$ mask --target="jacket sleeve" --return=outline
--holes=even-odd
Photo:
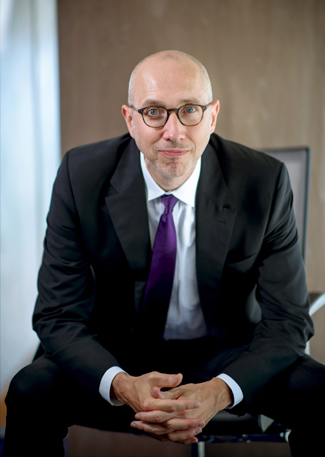
[[[54,184],[50,209],[47,220],[47,229],[45,238],[43,259],[38,278],[38,287],[39,293],[36,303],[33,318],[33,328],[37,332],[46,355],[67,371],[86,389],[94,392],[98,391],[101,378],[107,369],[119,363],[99,342],[91,331],[91,319],[94,302],[94,278],[84,245],[78,216],[70,183],[69,170],[69,152],[63,159]]]
[[[309,314],[309,299],[306,282],[305,271],[300,248],[293,209],[293,197],[289,177],[286,168],[282,163],[278,177],[268,221],[259,258],[259,268],[256,293],[256,297],[261,307],[262,317],[255,330],[253,339],[248,349],[234,362],[223,371],[231,377],[240,385],[244,394],[244,402],[248,405],[255,401],[266,385],[304,354],[306,343],[313,333],[313,324]]]

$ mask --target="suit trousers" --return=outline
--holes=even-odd
[[[63,439],[67,435],[68,427],[74,424],[110,431],[135,431],[129,426],[135,415],[129,406],[113,407],[96,392],[88,392],[69,374],[57,364],[43,355],[18,373],[11,382],[6,400],[7,408],[7,422],[4,449],[4,456],[64,457]],[[311,455],[321,455],[324,449],[323,433],[325,424],[325,367],[307,355],[300,358],[266,386],[264,390],[252,405],[247,405],[246,412],[253,414],[265,414],[291,429],[290,444],[292,455],[296,457]],[[186,341],[161,341],[150,351],[145,347],[125,348],[125,358],[121,365],[130,375],[138,375],[155,370],[167,373],[184,373],[184,383],[206,381],[219,374],[247,348],[248,344],[235,347],[222,346],[212,336],[196,340]],[[238,413],[238,407],[228,410],[233,414]],[[137,356],[131,352],[138,352]]]

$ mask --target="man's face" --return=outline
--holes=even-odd
[[[202,120],[197,126],[185,126],[180,123],[175,112],[171,112],[167,122],[162,128],[151,128],[144,123],[141,114],[124,105],[122,109],[130,134],[134,138],[139,149],[144,154],[147,167],[155,181],[165,190],[172,190],[178,187],[190,176],[198,160],[204,151],[211,135],[215,128],[219,106],[219,101],[214,101],[205,112]],[[138,109],[154,105],[169,108],[178,108],[185,104],[196,104],[205,105],[212,101],[208,97],[203,76],[194,63],[187,59],[170,59],[164,60],[152,59],[142,64],[135,77],[132,104]]]

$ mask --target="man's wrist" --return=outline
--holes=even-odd
[[[99,386],[99,392],[102,397],[113,406],[121,406],[123,403],[120,402],[114,398],[110,396],[111,389],[111,385],[116,375],[121,372],[124,372],[121,367],[117,366],[114,366],[110,368],[104,373]]]
[[[127,397],[127,392],[129,392],[132,385],[132,381],[133,377],[129,375],[126,372],[122,371],[118,373],[117,373],[114,378],[111,384],[110,390],[110,394],[111,398],[113,398],[124,404],[128,404]]]
[[[244,396],[242,390],[238,384],[233,378],[228,375],[224,373],[221,373],[217,378],[221,379],[228,385],[232,392],[233,398],[233,402],[229,407],[229,409],[235,406],[241,402],[243,400]]]
[[[214,389],[216,401],[216,405],[218,405],[218,411],[225,409],[232,405],[234,400],[233,397],[232,391],[226,382],[221,379],[217,377],[211,379],[211,381],[214,385]]]

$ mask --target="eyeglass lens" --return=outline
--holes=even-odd
[[[181,122],[185,125],[195,125],[199,123],[202,119],[203,115],[203,110],[201,106],[197,105],[185,105],[180,107],[178,111],[178,116]],[[143,112],[143,116],[145,123],[149,126],[154,127],[158,127],[164,125],[168,116],[166,108],[152,106],[147,108]]]

